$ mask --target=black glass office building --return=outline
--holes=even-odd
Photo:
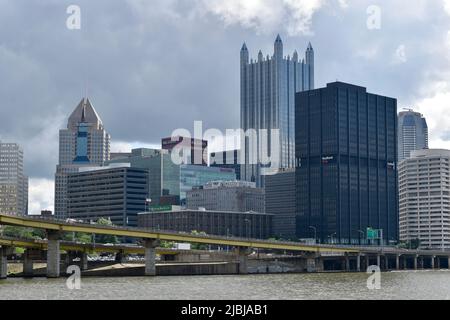
[[[297,93],[296,98],[296,189],[297,207],[296,230],[298,238],[316,238],[323,243],[334,243],[353,244],[366,243],[366,229],[371,228],[382,230],[383,238],[385,243],[398,240],[397,152],[397,103],[396,99],[368,93],[366,88],[348,84],[337,82],[328,84],[326,88]]]

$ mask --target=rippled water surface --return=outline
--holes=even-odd
[[[149,299],[198,299],[202,300],[215,299],[317,299],[450,299],[450,271],[428,272],[398,272],[382,274],[381,283],[381,290],[367,290],[367,284],[368,274],[313,274],[279,275],[221,276],[195,276],[143,278],[82,278],[81,290],[68,290],[66,284],[66,279],[49,280],[44,278],[28,279],[14,279],[0,280],[0,299]]]

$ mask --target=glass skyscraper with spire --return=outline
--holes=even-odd
[[[249,52],[245,43],[242,48],[240,56],[241,64],[241,128],[246,132],[250,129],[267,129],[269,138],[271,129],[279,129],[279,168],[295,168],[295,93],[314,89],[314,51],[311,44],[309,44],[304,58],[300,59],[296,50],[292,56],[284,56],[282,40],[278,34],[274,44],[274,55],[264,57],[260,50],[257,60],[250,59]],[[241,179],[256,182],[259,187],[264,186],[264,178],[261,174],[261,161],[262,155],[261,144],[257,149],[257,165],[250,160],[255,155],[250,155],[251,142],[247,136],[245,142],[245,151],[242,156],[245,163],[241,169]],[[269,147],[273,142],[269,140]],[[258,134],[258,140],[262,138]],[[271,156],[269,151],[266,155]]]

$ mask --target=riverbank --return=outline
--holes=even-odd
[[[157,276],[178,276],[211,275],[230,275],[238,273],[238,263],[228,262],[198,262],[196,263],[172,263],[156,264],[156,270]],[[88,270],[82,271],[82,277],[137,277],[144,276],[145,270],[145,265],[141,263],[103,263],[91,263]],[[8,263],[8,277],[19,278],[24,277],[22,263]],[[46,277],[46,263],[35,263],[33,267],[33,277]],[[65,270],[66,266],[62,265],[61,270],[62,277],[66,274]]]

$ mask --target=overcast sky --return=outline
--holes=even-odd
[[[26,170],[30,177],[30,209],[34,213],[46,208],[53,209],[53,177],[58,159],[58,130],[66,125],[67,118],[87,91],[113,140],[113,151],[124,151],[133,146],[159,145],[162,136],[168,136],[177,128],[192,129],[194,120],[202,120],[205,128],[239,128],[239,50],[245,40],[253,59],[260,50],[272,56],[274,39],[279,32],[285,45],[285,56],[297,49],[302,56],[308,42],[312,43],[316,56],[316,88],[336,79],[364,86],[371,92],[398,98],[398,108],[413,108],[425,115],[430,127],[431,148],[450,148],[450,0],[380,0],[376,1],[348,0],[44,0],[0,0],[0,140],[20,143],[25,150]],[[81,30],[69,30],[66,26],[68,5],[78,5],[81,10]],[[376,13],[377,5],[381,13],[379,27]]]

